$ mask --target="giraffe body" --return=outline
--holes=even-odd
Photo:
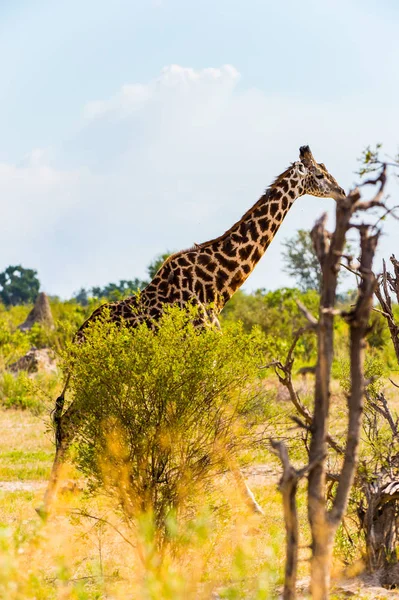
[[[114,303],[105,304],[97,309],[82,326],[76,334],[76,341],[84,341],[86,327],[96,319],[103,317],[106,311],[109,319],[118,322],[123,321],[133,327],[145,322],[152,326],[160,317],[165,305],[177,305],[183,307],[189,303],[197,305],[201,308],[198,326],[218,325],[218,316],[225,304],[245,281],[265,252],[295,200],[306,193],[321,197],[339,197],[345,194],[323,164],[316,163],[307,145],[300,149],[300,159],[283,172],[244,216],[220,237],[201,244],[195,244],[192,248],[175,253],[166,260],[148,286],[139,294]],[[43,512],[47,513],[49,503],[55,492],[59,469],[68,446],[74,437],[79,416],[75,410],[73,402],[62,414],[67,381],[63,392],[57,400],[54,415],[56,434],[56,455],[48,489],[45,496]],[[234,472],[236,480],[240,482],[250,504],[256,511],[262,512],[239,472]]]
[[[110,318],[116,320],[122,319],[133,327],[144,321],[149,323],[160,318],[164,304],[176,304],[182,307],[189,302],[203,306],[204,323],[216,321],[218,315],[226,303],[245,281],[267,249],[292,205],[297,198],[307,193],[323,197],[343,196],[344,192],[322,164],[316,164],[308,147],[301,147],[300,152],[301,160],[295,163],[279,176],[258,201],[243,217],[221,236],[201,244],[196,244],[191,248],[175,253],[166,260],[148,286],[138,296],[132,296],[121,301],[104,305],[95,311],[83,325],[78,334],[81,338],[86,326],[94,319],[100,316],[106,307],[110,312]]]

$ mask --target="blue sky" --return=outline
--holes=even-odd
[[[4,0],[0,6],[1,93],[0,98],[0,194],[3,214],[0,224],[0,270],[17,263],[38,269],[43,290],[66,297],[83,286],[99,285],[122,278],[145,277],[145,266],[160,252],[186,247],[221,234],[254,203],[271,180],[297,157],[298,147],[306,142],[346,189],[355,182],[356,159],[366,144],[382,141],[387,152],[396,153],[399,140],[398,116],[399,6],[394,0],[378,4],[372,0],[328,1],[202,0],[201,4],[190,0],[38,1]],[[272,245],[246,284],[247,289],[272,288],[291,283],[282,271],[281,241],[293,235],[297,227],[309,228],[324,209],[333,212],[333,201],[304,197],[294,205]],[[397,223],[387,223],[379,257],[395,252]],[[391,185],[392,202],[399,187]]]

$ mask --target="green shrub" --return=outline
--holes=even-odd
[[[25,354],[31,346],[29,338],[25,334],[18,330],[13,331],[12,326],[5,320],[0,320],[0,370],[5,368],[5,366],[13,362]]]
[[[223,334],[213,328],[201,332],[191,324],[196,312],[193,308],[186,311],[172,308],[165,313],[155,332],[145,325],[132,329],[107,322],[92,324],[84,344],[72,345],[64,358],[64,369],[72,371],[71,383],[76,411],[79,418],[76,460],[94,490],[99,488],[119,498],[127,515],[133,517],[141,512],[151,512],[158,528],[162,530],[169,514],[187,507],[194,493],[207,489],[212,475],[223,470],[234,460],[237,450],[249,448],[259,437],[258,423],[264,419],[259,408],[260,387],[255,384],[259,366],[262,362],[263,336],[259,330],[245,334],[240,323],[225,327]]]
[[[36,375],[34,379],[25,372],[21,371],[16,375],[6,372],[0,374],[0,406],[7,408],[28,409],[36,414],[40,414],[48,410],[52,403],[58,383],[58,375],[42,373]]]
[[[386,364],[380,357],[379,353],[370,350],[366,353],[364,369],[365,378],[371,381],[367,387],[369,393],[375,395],[383,386],[382,378],[390,373]],[[333,370],[333,374],[339,381],[342,388],[345,393],[349,393],[350,389],[350,363],[348,358],[344,358],[337,361]]]
[[[227,304],[221,315],[222,325],[233,322],[241,321],[245,331],[249,332],[255,324],[262,329],[266,336],[266,348],[268,359],[284,359],[291,345],[294,333],[306,323],[296,304],[296,300],[300,300],[308,309],[312,313],[316,316],[318,312],[319,296],[316,291],[311,290],[304,293],[295,288],[282,288],[274,291],[259,290],[253,294],[247,294],[240,289]],[[316,335],[303,335],[295,348],[295,356],[302,364],[309,364],[316,359]]]
[[[54,320],[56,326],[55,330],[49,333],[49,346],[57,351],[63,349],[73,337],[77,330],[82,324],[101,303],[97,300],[90,301],[87,306],[81,306],[76,300],[62,301],[58,299],[51,299],[50,304]]]
[[[42,348],[51,347],[54,335],[53,331],[49,328],[38,323],[35,323],[29,331],[27,331],[25,335],[28,337],[30,343],[30,347]]]

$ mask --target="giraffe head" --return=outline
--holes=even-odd
[[[316,162],[310,150],[309,146],[302,146],[300,149],[300,160],[294,163],[297,173],[302,180],[303,188],[303,194],[308,194],[319,197],[332,198],[337,199],[346,195],[344,191],[339,185],[335,179],[328,171],[324,164]]]

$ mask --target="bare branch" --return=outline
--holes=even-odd
[[[393,387],[399,388],[399,384],[395,383],[392,379],[388,378],[389,380],[392,384],[393,385],[395,386]]]
[[[298,477],[301,478],[304,476],[310,471],[318,464],[322,463],[326,457],[324,456],[326,455],[319,455],[321,456],[317,457],[306,465],[306,466],[301,469],[297,471]]]
[[[316,254],[321,265],[324,263],[330,244],[329,236],[325,227],[327,220],[327,213],[324,213],[316,222],[311,232],[311,236],[314,246]]]
[[[296,496],[298,480],[298,475],[296,471],[289,461],[288,452],[284,443],[280,441],[270,440],[271,445],[275,452],[280,458],[283,468],[283,473],[279,483],[279,488],[282,494],[285,526],[286,530],[286,548],[285,577],[283,597],[284,600],[294,600],[296,596],[296,584],[298,561],[298,541],[299,531],[296,500]]]
[[[289,418],[301,428],[309,432],[311,431],[311,427],[303,421],[296,415],[293,415]]]
[[[399,433],[397,425],[395,422],[387,402],[385,395],[382,393],[376,394],[376,400],[372,399],[368,391],[366,390],[365,394],[369,405],[385,419],[388,423],[394,437],[399,439]]]
[[[385,260],[383,260],[383,272],[379,279],[378,285],[375,291],[375,295],[383,311],[381,311],[387,322],[398,363],[399,363],[399,327],[394,318],[389,286],[395,294],[399,302],[399,264],[394,255],[392,255],[390,259],[394,269],[394,275],[391,275],[387,270]]]
[[[300,328],[294,335],[293,340],[288,352],[286,360],[284,364],[280,361],[276,360],[266,365],[258,368],[266,369],[264,368],[274,367],[277,376],[281,384],[285,386],[289,393],[290,399],[299,414],[306,420],[303,424],[298,417],[293,416],[291,417],[300,427],[311,430],[313,422],[312,416],[308,409],[302,403],[297,392],[294,387],[292,380],[293,355],[296,345],[303,334],[314,330],[314,325],[312,324],[307,327]],[[343,454],[344,450],[336,440],[329,434],[327,436],[327,442],[338,454]],[[312,315],[313,320],[317,322]]]
[[[379,218],[373,226],[373,228],[377,228],[378,224],[383,220],[389,215],[391,215],[394,219],[398,220],[399,218],[399,216],[395,215],[394,212],[395,210],[399,209],[399,205],[395,205],[394,207],[390,208],[386,208],[386,210],[384,214],[379,217]]]
[[[367,180],[361,184],[361,186],[372,185],[377,185],[379,182],[380,186],[375,195],[371,200],[363,202],[357,202],[356,205],[355,210],[367,210],[374,207],[381,207],[386,208],[384,204],[381,201],[384,191],[387,179],[386,174],[387,165],[383,162],[382,168],[377,178]]]
[[[378,309],[374,307],[372,309],[373,312],[376,312],[382,315],[387,318],[390,318],[390,314],[382,310]]]
[[[377,284],[377,280],[372,271],[372,265],[378,241],[379,234],[370,235],[366,225],[361,232],[360,246],[361,245],[360,270],[364,276],[359,286],[358,298],[355,306],[348,316],[348,321],[350,325],[350,353],[351,391],[348,399],[349,419],[344,461],[335,499],[328,517],[329,522],[337,526],[341,520],[347,504],[350,489],[353,482],[356,467],[365,384],[363,368],[364,338],[368,329],[368,323],[372,305],[372,300]]]
[[[395,257],[394,255],[391,255],[390,260],[394,269],[394,276],[391,276],[390,273],[387,273],[387,277],[392,289],[392,290],[396,295],[397,302],[399,303],[399,262]]]
[[[299,530],[296,501],[296,495],[298,482],[314,465],[310,464],[297,471],[290,462],[287,448],[284,442],[271,439],[270,442],[274,452],[280,459],[283,467],[283,472],[279,484],[279,488],[282,494],[283,500],[284,517],[286,532],[286,552],[285,575],[283,598],[285,600],[294,600],[296,596],[296,581],[298,561],[298,536]]]
[[[341,266],[351,273],[355,275],[357,277],[361,277],[361,273],[360,275],[359,271],[356,271],[348,265],[343,264],[345,263],[340,263],[340,267]]]
[[[307,308],[300,300],[296,299],[295,301],[298,308],[303,315],[307,320],[309,324],[313,327],[311,328],[317,329],[318,325],[318,321],[317,320],[310,312]]]
[[[70,512],[72,514],[94,520],[99,523],[103,523],[109,526],[128,544],[135,549],[138,547],[130,541],[116,526],[109,521],[104,518],[89,514],[87,511],[79,510],[75,510]]]

